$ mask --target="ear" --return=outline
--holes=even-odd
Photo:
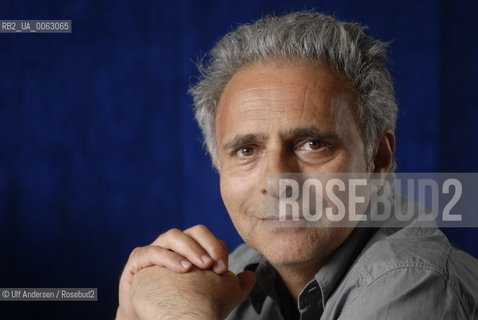
[[[372,164],[373,162],[372,172],[381,173],[389,172],[392,168],[394,159],[393,156],[395,152],[396,148],[396,140],[393,131],[387,129],[381,137],[376,146],[374,151]]]

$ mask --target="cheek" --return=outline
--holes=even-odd
[[[367,171],[367,166],[366,164],[365,151],[362,143],[358,141],[354,150],[351,150],[351,153],[349,159],[350,159],[348,165],[349,166],[347,171],[352,172],[363,172]]]
[[[244,205],[251,196],[252,191],[251,189],[252,185],[249,180],[243,177],[239,178],[223,177],[221,176],[220,184],[221,190],[221,195],[225,205],[228,210],[236,210],[240,207]],[[233,214],[235,213],[230,211],[229,214]]]
[[[352,162],[356,161],[352,158],[355,156],[345,149],[343,149],[337,153],[333,159],[321,165],[319,169],[320,172],[348,172],[353,171],[354,166]]]
[[[362,172],[366,171],[365,159],[365,155],[362,148],[358,145],[356,146],[354,145],[349,148],[345,148],[341,150],[333,160],[324,165],[321,169],[325,172]]]
[[[254,201],[254,193],[259,192],[257,189],[257,184],[250,179],[243,177],[235,177],[221,176],[220,181],[221,196],[228,212],[232,219],[244,217],[248,209],[250,208]]]

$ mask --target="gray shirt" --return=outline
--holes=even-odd
[[[287,291],[278,274],[263,256],[245,244],[238,247],[230,256],[230,269],[237,273],[247,269],[256,271],[257,281],[248,299],[235,308],[229,316],[227,320],[282,319],[360,319],[478,319],[478,260],[453,246],[436,226],[414,220],[406,226],[389,225],[376,228],[356,228],[349,237],[329,258],[326,264],[316,273],[314,278],[303,288],[296,304]]]

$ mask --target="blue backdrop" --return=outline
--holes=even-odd
[[[391,40],[391,66],[401,109],[398,127],[398,169],[403,172],[474,172],[478,161],[478,77],[477,1],[355,0],[291,1],[269,0],[256,1],[194,0],[158,1],[0,1],[0,19],[72,19],[73,34],[0,34],[0,287],[98,287],[99,302],[74,302],[0,303],[0,319],[56,319],[113,318],[117,302],[117,284],[121,270],[133,248],[150,242],[160,233],[172,227],[186,228],[199,223],[207,225],[233,249],[240,241],[222,204],[218,189],[218,178],[201,146],[199,130],[193,119],[192,102],[185,92],[198,74],[192,61],[207,52],[219,38],[239,23],[250,22],[262,14],[314,8],[347,20],[359,21],[370,27],[369,34],[383,40]],[[446,230],[451,240],[478,257],[477,229]]]

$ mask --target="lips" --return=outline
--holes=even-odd
[[[302,216],[294,217],[291,215],[287,215],[283,216],[270,216],[262,218],[261,219],[261,220],[272,221],[299,221],[306,220],[305,217]]]

